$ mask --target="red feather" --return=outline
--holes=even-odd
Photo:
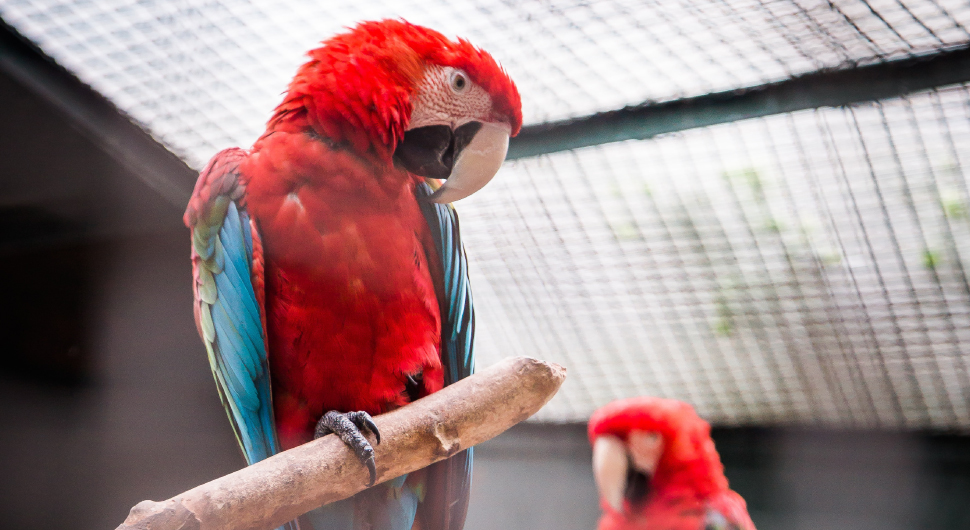
[[[310,440],[315,423],[328,410],[381,413],[407,403],[405,384],[407,375],[422,373],[424,394],[438,391],[443,385],[438,294],[443,275],[432,236],[413,193],[417,178],[392,164],[393,152],[408,126],[412,100],[426,68],[434,65],[460,67],[492,96],[494,119],[508,121],[516,133],[521,125],[520,97],[510,79],[491,57],[464,41],[452,42],[439,33],[401,21],[368,22],[324,42],[322,47],[309,52],[310,60],[300,68],[263,134],[238,169],[247,193],[247,207],[261,234],[265,269],[265,307],[275,418],[283,450]]]
[[[521,100],[514,83],[490,55],[461,39],[456,43],[436,31],[399,20],[363,22],[351,31],[333,37],[308,53],[310,61],[301,66],[289,87],[286,96],[268,123],[267,134],[277,131],[297,132],[309,126],[319,134],[339,144],[346,144],[359,154],[369,153],[388,164],[395,148],[403,136],[412,110],[411,101],[428,65],[451,66],[463,70],[492,97],[493,109],[490,121],[510,123],[513,137],[521,128]]]
[[[246,180],[249,210],[258,223],[264,247],[267,330],[277,427],[283,449],[309,441],[315,423],[327,410],[363,410],[376,414],[405,403],[405,376],[423,372],[426,393],[442,387],[440,352],[440,316],[425,249],[433,248],[432,238],[412,193],[414,182],[408,173],[382,165],[368,164],[356,155],[333,149],[308,135],[282,133],[265,137],[241,168]]]
[[[726,520],[741,530],[755,530],[743,499],[729,488],[720,459],[710,435],[710,425],[698,416],[689,404],[674,400],[652,397],[637,397],[612,402],[598,410],[591,417],[588,429],[590,440],[594,443],[599,436],[610,435],[626,440],[632,430],[657,432],[662,436],[664,449],[650,483],[650,492],[642,505],[634,507],[626,503],[622,513],[613,510],[606,501],[602,503],[604,514],[600,521],[599,530],[703,530],[706,518],[710,510],[720,513]]]

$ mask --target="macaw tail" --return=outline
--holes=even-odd
[[[349,498],[313,510],[300,517],[300,530],[360,530],[371,529],[408,530],[412,528],[423,492],[423,481],[408,481],[406,475],[375,486]]]

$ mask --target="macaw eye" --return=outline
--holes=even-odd
[[[452,90],[456,93],[461,93],[466,90],[469,84],[468,78],[465,73],[459,70],[457,70],[452,73],[451,80],[451,86]]]

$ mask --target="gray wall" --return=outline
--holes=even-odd
[[[0,528],[112,528],[122,521],[131,505],[145,498],[162,499],[239,467],[241,458],[218,399],[192,318],[187,237],[180,231],[99,244],[93,250],[95,267],[89,280],[84,349],[90,357],[89,371],[80,385],[59,385],[16,374],[0,380],[0,477]]]
[[[590,466],[591,451],[586,439],[585,426],[579,425],[557,426],[519,425],[503,435],[476,448],[472,491],[466,530],[542,529],[574,530],[592,530],[598,518],[598,498]]]

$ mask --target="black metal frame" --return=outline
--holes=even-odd
[[[197,173],[180,158],[168,150],[124,113],[102,95],[70,73],[4,21],[0,20],[0,70],[41,97],[65,115],[81,133],[93,141],[175,207],[182,209],[188,201]]]
[[[526,126],[510,143],[508,159],[517,159],[584,147],[634,139],[643,140],[662,134],[746,119],[822,107],[836,107],[900,96],[936,87],[970,81],[970,45],[934,54],[880,62],[848,68],[814,72],[774,83],[657,103],[652,102],[571,119]]]

